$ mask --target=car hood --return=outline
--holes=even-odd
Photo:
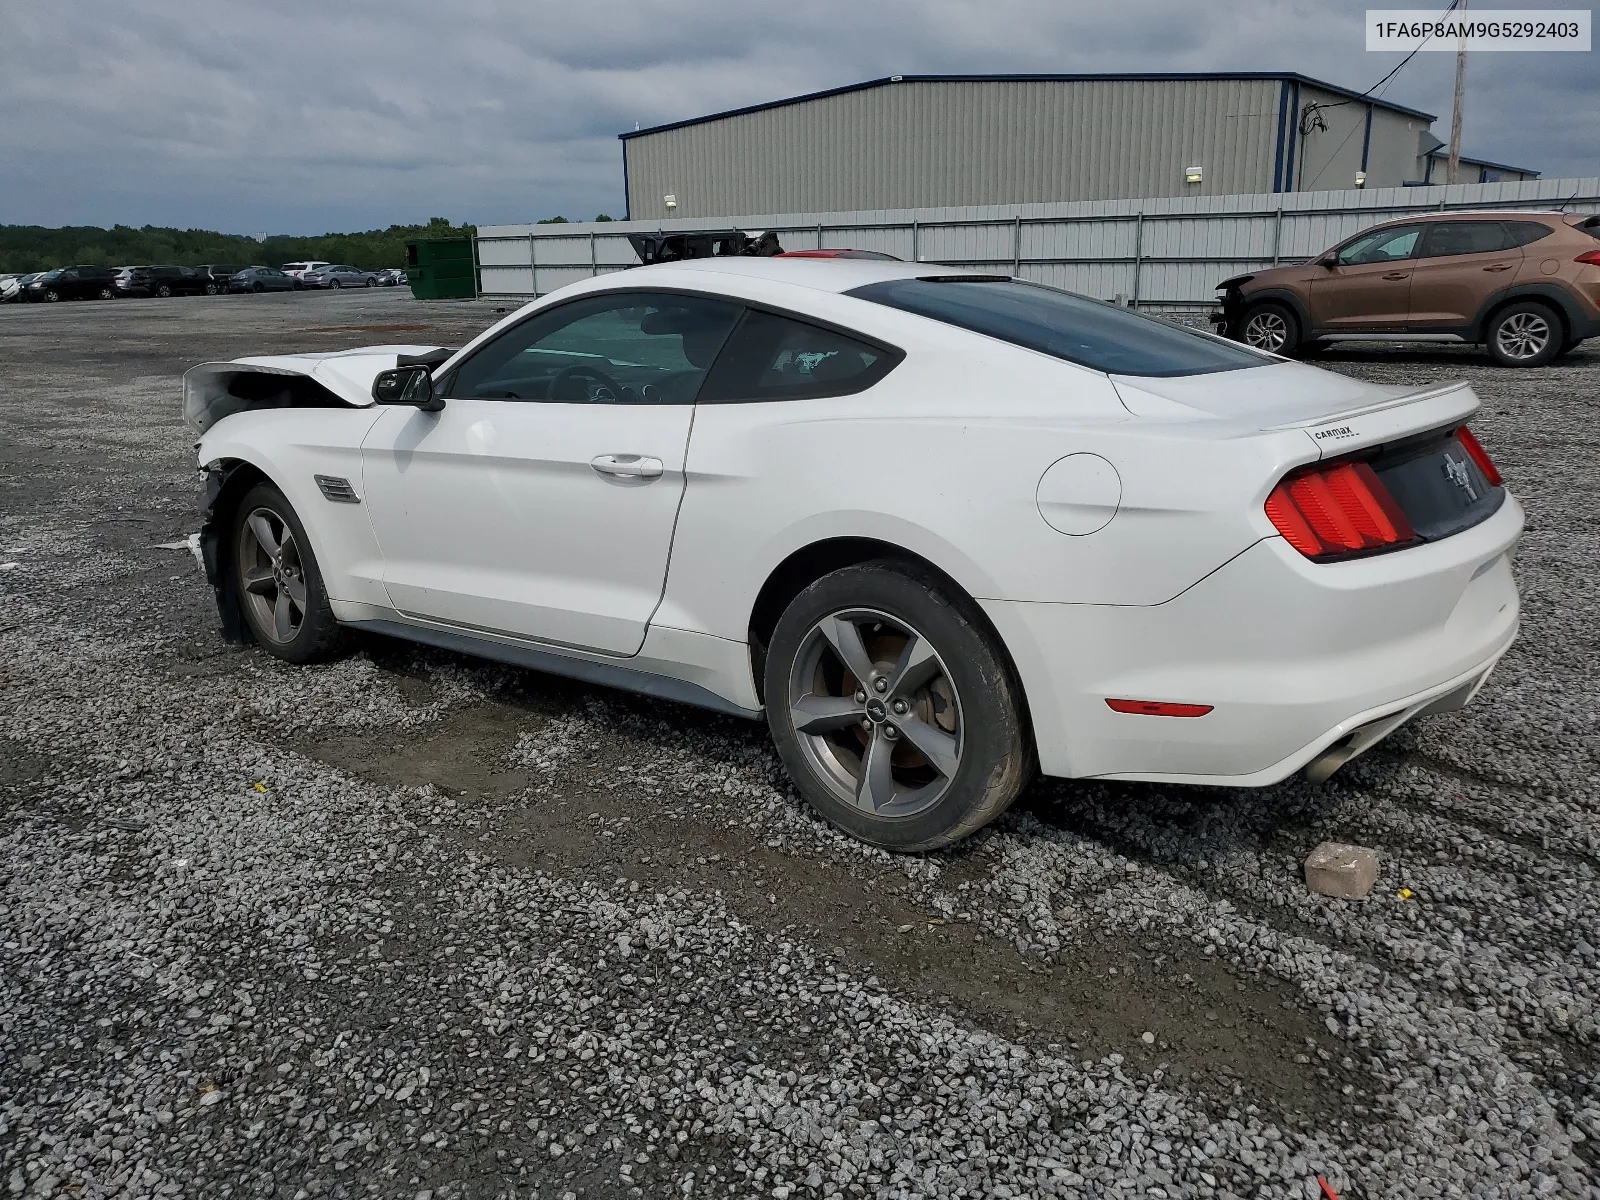
[[[1137,417],[1170,420],[1212,420],[1231,423],[1242,431],[1306,428],[1322,445],[1354,450],[1368,441],[1367,434],[1392,427],[1401,410],[1407,412],[1402,424],[1436,419],[1438,424],[1462,419],[1478,407],[1478,399],[1466,382],[1452,382],[1421,388],[1372,384],[1296,362],[1282,361],[1248,369],[1169,378],[1111,376],[1124,406]],[[1323,426],[1349,426],[1349,431],[1320,437]]]
[[[251,407],[253,402],[231,394],[229,382],[243,374],[299,376],[314,380],[335,398],[358,408],[372,405],[371,385],[378,372],[394,368],[401,355],[419,356],[437,352],[442,346],[389,345],[335,352],[246,357],[226,362],[205,363],[190,369],[183,377],[183,409],[185,422],[200,433],[230,414]]]

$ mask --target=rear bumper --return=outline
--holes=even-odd
[[[1277,783],[1352,735],[1357,753],[1414,716],[1467,702],[1513,641],[1520,615],[1510,558],[1523,524],[1522,509],[1510,495],[1494,517],[1451,538],[1405,551],[1342,563],[1311,564],[1278,537],[1261,541],[1175,599],[1155,606],[983,603],[1017,662],[1033,716],[1041,768],[1050,775],[1250,786]],[[1107,708],[1107,697],[1213,705],[1204,717],[1182,718],[1121,714]]]

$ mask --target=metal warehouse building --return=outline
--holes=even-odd
[[[896,76],[623,134],[625,182],[629,218],[708,217],[767,212],[819,212],[1321,190],[1443,181],[1432,115],[1291,73],[1207,74]],[[1534,171],[1463,158],[1462,183],[1534,178]]]

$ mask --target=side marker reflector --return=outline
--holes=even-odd
[[[1173,717],[1201,717],[1212,711],[1214,706],[1210,705],[1107,698],[1106,703],[1112,710],[1121,713],[1135,715],[1149,715]]]

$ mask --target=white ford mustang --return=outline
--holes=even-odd
[[[1035,770],[1066,777],[1264,786],[1301,770],[1319,780],[1412,717],[1465,705],[1515,637],[1519,608],[1510,562],[1524,515],[1464,422],[1479,403],[1464,383],[1417,391],[1371,386],[1040,285],[890,262],[725,258],[648,267],[585,281],[527,305],[457,351],[418,346],[242,359],[189,370],[183,389],[211,502],[202,542],[226,631],[296,663],[332,653],[343,627],[366,629],[767,721],[796,787],[832,823],[882,847],[922,851],[960,839],[1004,811]]]

